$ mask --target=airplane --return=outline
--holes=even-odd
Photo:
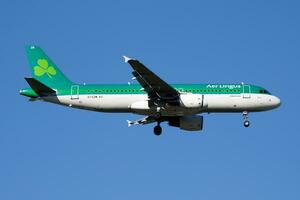
[[[21,95],[28,97],[30,101],[42,100],[43,101],[80,109],[100,112],[119,113],[132,113],[146,116],[141,119],[133,121],[127,120],[128,126],[137,125],[144,125],[152,123],[156,123],[154,130],[155,135],[161,135],[162,131],[160,124],[166,121],[170,126],[179,128],[186,131],[201,131],[203,128],[203,113],[241,113],[243,117],[243,123],[245,127],[249,127],[248,113],[255,112],[265,111],[277,108],[281,105],[281,100],[262,87],[243,83],[239,84],[169,84],[137,60],[124,56],[124,60],[132,67],[133,80],[135,80],[140,84],[81,84],[70,81],[40,47],[33,45],[26,47],[26,51],[29,62],[32,77],[25,78],[30,87],[19,90]]]

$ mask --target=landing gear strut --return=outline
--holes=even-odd
[[[162,131],[162,129],[160,125],[160,122],[158,122],[157,126],[154,127],[154,134],[158,136],[161,135]]]
[[[243,113],[243,119],[244,127],[249,127],[250,125],[250,123],[248,119],[248,113],[249,112],[245,111]]]

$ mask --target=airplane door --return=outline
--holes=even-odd
[[[243,83],[243,98],[251,98],[251,90],[250,85],[244,85]]]
[[[72,85],[71,88],[71,98],[72,100],[79,99],[79,85]]]

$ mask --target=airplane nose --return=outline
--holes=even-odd
[[[279,107],[281,105],[281,101],[278,97],[274,96],[273,95],[272,102],[272,103],[274,107],[275,108]]]

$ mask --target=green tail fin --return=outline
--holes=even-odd
[[[49,87],[51,88],[55,88],[72,85],[72,83],[59,69],[56,65],[44,52],[40,47],[36,46],[26,46],[26,51],[30,66],[30,70],[32,71],[32,76],[37,80]]]

